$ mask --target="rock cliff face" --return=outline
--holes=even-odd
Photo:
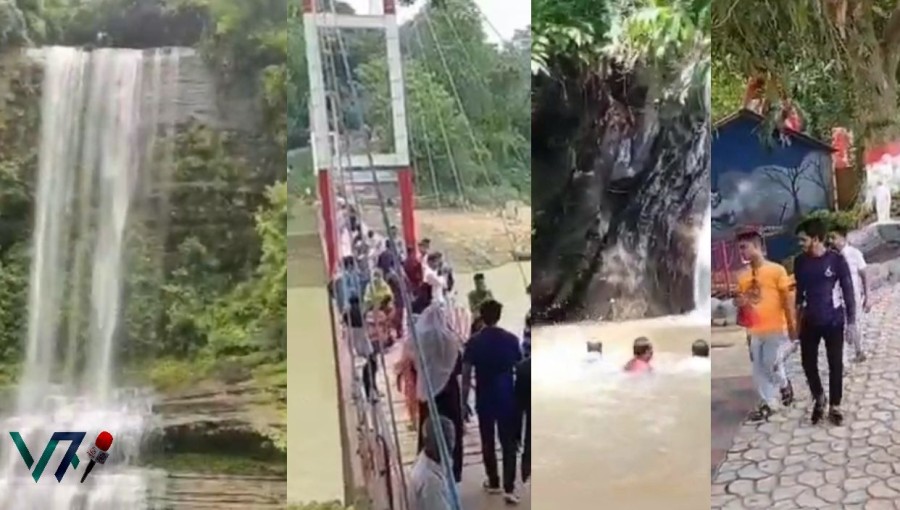
[[[146,58],[143,73],[148,79],[159,80],[164,84],[160,87],[167,92],[166,99],[173,97],[172,102],[159,110],[160,117],[152,117],[153,121],[161,125],[198,123],[217,130],[253,133],[261,130],[262,119],[257,92],[251,88],[225,87],[198,51],[188,47],[165,47],[157,49],[145,49]],[[25,49],[25,54],[38,64],[44,60],[44,50],[40,48]],[[151,103],[161,99],[152,95],[159,90],[152,89],[144,91],[144,103]]]
[[[607,66],[587,76],[573,71],[563,79],[535,76],[532,85],[532,156],[534,223],[532,246],[534,264],[533,311],[537,320],[556,321],[602,318],[628,319],[686,312],[693,308],[692,283],[696,252],[694,239],[709,200],[709,175],[710,128],[703,87],[689,92],[686,104],[658,100],[651,91],[658,88],[641,72]]]

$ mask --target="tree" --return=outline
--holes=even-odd
[[[712,17],[715,28],[715,54],[725,59],[730,70],[744,76],[761,75],[769,77],[770,95],[777,96],[781,90],[807,96],[797,101],[814,110],[811,118],[825,117],[835,125],[849,125],[861,134],[857,137],[868,146],[894,140],[900,135],[900,106],[898,102],[898,63],[900,59],[900,3],[886,0],[851,2],[844,0],[802,0],[791,2],[768,0],[753,2],[728,0],[714,3]],[[825,102],[831,113],[820,107]]]
[[[717,60],[714,53],[712,63],[711,113],[713,121],[719,121],[741,108],[746,85],[746,79],[732,70],[721,60]]]
[[[419,184],[421,192],[429,188],[438,200],[443,200],[445,204],[457,202],[475,187],[485,185],[466,132],[466,124],[454,100],[434,75],[419,62],[412,62],[405,68],[409,138],[414,167],[420,171]],[[359,81],[371,99],[365,112],[366,120],[376,130],[385,131],[390,129],[391,116],[387,75],[387,64],[384,57],[362,65],[358,70]]]
[[[291,3],[288,21],[288,55],[287,69],[288,75],[286,91],[287,109],[287,147],[291,149],[308,146],[309,142],[309,120],[308,103],[309,87],[306,56],[305,40],[302,22],[302,17],[299,11],[299,4]]]
[[[420,191],[439,200],[440,205],[460,204],[463,200],[496,204],[512,198],[529,200],[530,196],[529,143],[531,129],[529,112],[525,106],[530,98],[528,91],[529,33],[524,31],[500,45],[490,43],[485,35],[480,12],[472,0],[449,0],[430,3],[413,19],[401,26],[401,48],[403,53],[407,103],[406,107],[411,153]],[[390,98],[384,39],[363,31],[342,31],[340,43],[330,31],[322,31],[322,46],[327,88],[339,91],[343,108],[340,117],[345,131],[351,139],[358,140],[364,131],[354,107],[351,80],[360,97],[365,128],[372,134],[373,149],[389,150],[392,143]],[[293,78],[288,99],[290,147],[304,147],[308,144],[307,77],[305,59],[298,56],[303,45],[300,21],[291,19],[291,59],[289,73]],[[350,69],[350,78],[346,74],[345,63]],[[330,77],[333,67],[336,80]]]

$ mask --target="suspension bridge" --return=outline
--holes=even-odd
[[[288,438],[289,459],[288,496],[291,503],[337,498],[351,504],[362,491],[374,510],[412,510],[407,499],[407,474],[417,454],[416,436],[401,397],[394,391],[393,376],[399,348],[381,356],[378,383],[385,397],[373,403],[364,398],[358,363],[335,318],[336,307],[322,287],[340,274],[339,261],[353,252],[341,204],[352,204],[361,210],[365,226],[385,236],[399,216],[400,232],[404,246],[416,246],[418,239],[415,212],[415,183],[429,175],[435,184],[434,167],[414,168],[411,161],[434,161],[430,142],[424,144],[427,154],[411,157],[403,70],[404,56],[412,50],[402,44],[395,0],[375,1],[371,13],[360,15],[338,11],[335,0],[303,0],[303,15],[309,83],[311,143],[317,186],[316,208],[309,208],[306,225],[289,234],[289,246],[309,255],[304,261],[319,259],[326,270],[324,278],[313,278],[297,285],[305,291],[288,290],[289,397]],[[391,144],[375,143],[361,104],[368,91],[361,90],[349,62],[347,43],[342,32],[349,30],[378,30],[384,34],[389,86]],[[464,470],[461,484],[453,484],[449,462],[443,463],[454,510],[489,510],[505,506],[502,498],[487,495],[482,488],[484,477],[477,423],[469,422],[464,433]],[[432,38],[439,54],[430,71],[447,77],[473,147],[480,147],[442,48],[460,41],[439,41],[427,9],[420,10],[425,22],[414,24],[406,44],[422,47],[425,36]],[[446,133],[445,119],[439,119],[439,132],[425,135],[441,140],[460,196],[466,196]],[[475,150],[488,190],[499,209],[494,180],[487,170],[490,151]],[[514,295],[521,300],[531,273],[518,264],[521,287],[494,290],[499,299]],[[347,128],[343,113],[353,111],[357,129]],[[518,249],[504,218],[504,226],[512,253]],[[439,433],[443,459],[449,459],[447,440]],[[530,496],[524,487],[521,507],[530,509]],[[408,341],[416,342],[415,328],[408,324]],[[427,403],[431,414],[437,413],[433,397]],[[309,322],[326,323],[327,332]],[[303,307],[305,311],[296,315],[292,310]]]

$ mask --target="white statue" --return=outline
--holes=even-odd
[[[883,179],[878,184],[874,191],[874,199],[877,223],[890,222],[891,206],[891,189]]]

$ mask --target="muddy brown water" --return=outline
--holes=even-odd
[[[676,317],[611,324],[592,323],[538,328],[534,331],[532,399],[534,418],[532,438],[535,451],[533,478],[533,497],[536,508],[588,509],[602,507],[635,510],[695,510],[709,507],[710,368],[708,360],[691,359],[690,344],[699,337],[709,341],[709,328],[687,318]],[[655,345],[654,373],[648,376],[628,376],[621,369],[630,356],[633,338],[646,335]],[[603,357],[587,354],[585,344],[589,340],[604,342]]]

